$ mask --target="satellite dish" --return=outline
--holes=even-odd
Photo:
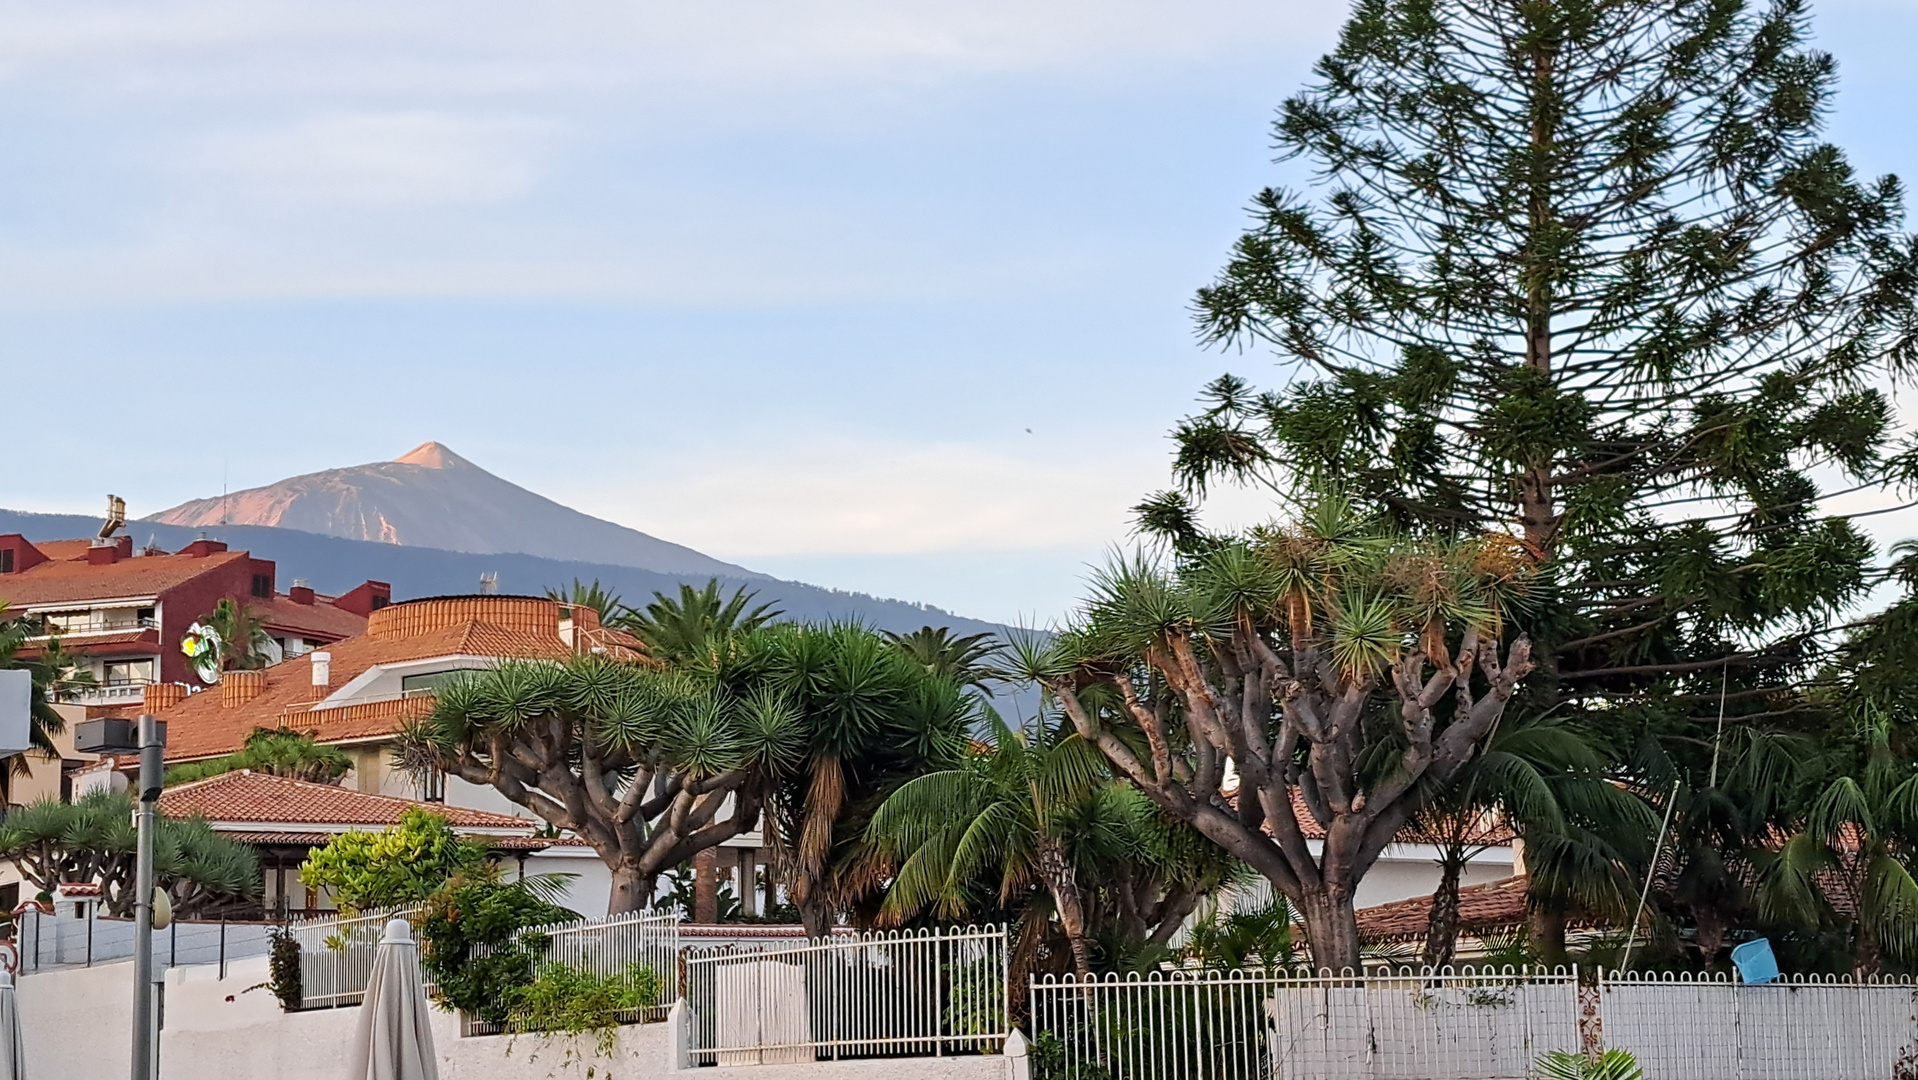
[[[26,751],[32,747],[31,726],[33,692],[31,671],[22,669],[0,670],[0,757],[5,757]]]

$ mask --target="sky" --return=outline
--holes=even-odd
[[[1205,382],[1226,370],[1270,383],[1274,359],[1203,348],[1192,333],[1189,298],[1221,265],[1253,191],[1291,177],[1270,161],[1269,119],[1335,38],[1343,6],[1299,0],[894,0],[548,2],[0,1],[0,391],[12,444],[0,507],[94,514],[114,491],[135,515],[309,471],[393,458],[430,438],[510,480],[588,512],[780,577],[936,604],[972,616],[1043,626],[1070,611],[1090,569],[1130,540],[1128,508],[1167,482],[1168,434]],[[1917,78],[1902,45],[1918,32],[1918,0],[1815,4],[1817,42],[1838,56],[1842,86],[1830,130],[1863,172],[1918,175]],[[1256,520],[1268,509],[1250,495],[1221,500],[1215,521]],[[1918,530],[1918,517],[1885,515],[1871,524],[1886,539]]]

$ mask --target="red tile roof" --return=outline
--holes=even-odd
[[[0,597],[14,606],[156,596],[222,566],[252,558],[247,551],[214,552],[204,556],[178,555],[147,555],[121,559],[114,563],[96,565],[86,561],[88,541],[60,541],[34,545],[49,559],[26,570],[0,577]]]
[[[1464,887],[1459,890],[1460,927],[1462,932],[1472,934],[1513,928],[1526,923],[1526,878],[1522,875],[1484,884]],[[1357,914],[1360,935],[1374,939],[1425,939],[1432,896],[1428,895],[1398,901],[1360,910]]]
[[[249,830],[215,830],[223,835],[254,847],[272,846],[313,847],[324,846],[338,836],[338,832],[264,832]],[[533,836],[502,836],[489,834],[473,838],[483,842],[492,849],[506,851],[541,851],[564,842]]]
[[[262,619],[269,630],[291,632],[312,638],[334,641],[364,633],[368,621],[358,614],[333,606],[331,597],[315,597],[315,602],[309,605],[296,603],[287,596],[277,594],[268,601],[251,600],[248,605]]]
[[[367,633],[329,644],[331,692],[379,665],[457,656],[558,660],[574,655],[574,649],[558,636],[558,604],[546,600],[505,601],[509,598],[451,598],[400,603],[377,611]],[[312,686],[312,657],[306,655],[265,669],[265,687],[256,698],[234,707],[223,707],[219,694],[196,694],[163,713],[169,725],[169,761],[193,760],[235,752],[255,728],[282,728],[310,732],[322,742],[364,741],[396,735],[406,720],[431,711],[431,697],[388,698],[322,709],[314,708],[330,691]],[[592,630],[584,634],[584,645],[627,660],[642,657],[644,645],[618,631]],[[471,612],[511,622],[512,626],[461,616]]]
[[[454,828],[533,830],[539,822],[477,810],[354,791],[341,787],[240,770],[164,789],[160,799],[161,812],[172,818],[201,817],[215,824],[279,824],[293,826],[333,826],[381,828],[399,823],[403,811],[419,807],[445,818]]]
[[[130,630],[93,634],[59,635],[62,650],[68,654],[87,655],[150,655],[161,651],[158,630],[148,629]],[[38,646],[30,643],[20,649],[20,655],[27,659],[37,658],[40,654]]]

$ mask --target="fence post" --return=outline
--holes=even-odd
[[[87,904],[86,943],[86,966],[90,968],[93,956],[94,921],[98,903]]]
[[[226,959],[227,921],[226,916],[222,914],[219,926],[218,967],[218,978],[223,981],[227,975]]]
[[[1029,1059],[1027,1041],[1019,1029],[1014,1028],[1009,1033],[1004,1043],[1003,1052],[1008,1069],[1009,1080],[1031,1080],[1031,1067]]]

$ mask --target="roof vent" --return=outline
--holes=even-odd
[[[330,652],[324,651],[315,651],[308,654],[312,670],[312,685],[317,689],[324,689],[330,687]]]

